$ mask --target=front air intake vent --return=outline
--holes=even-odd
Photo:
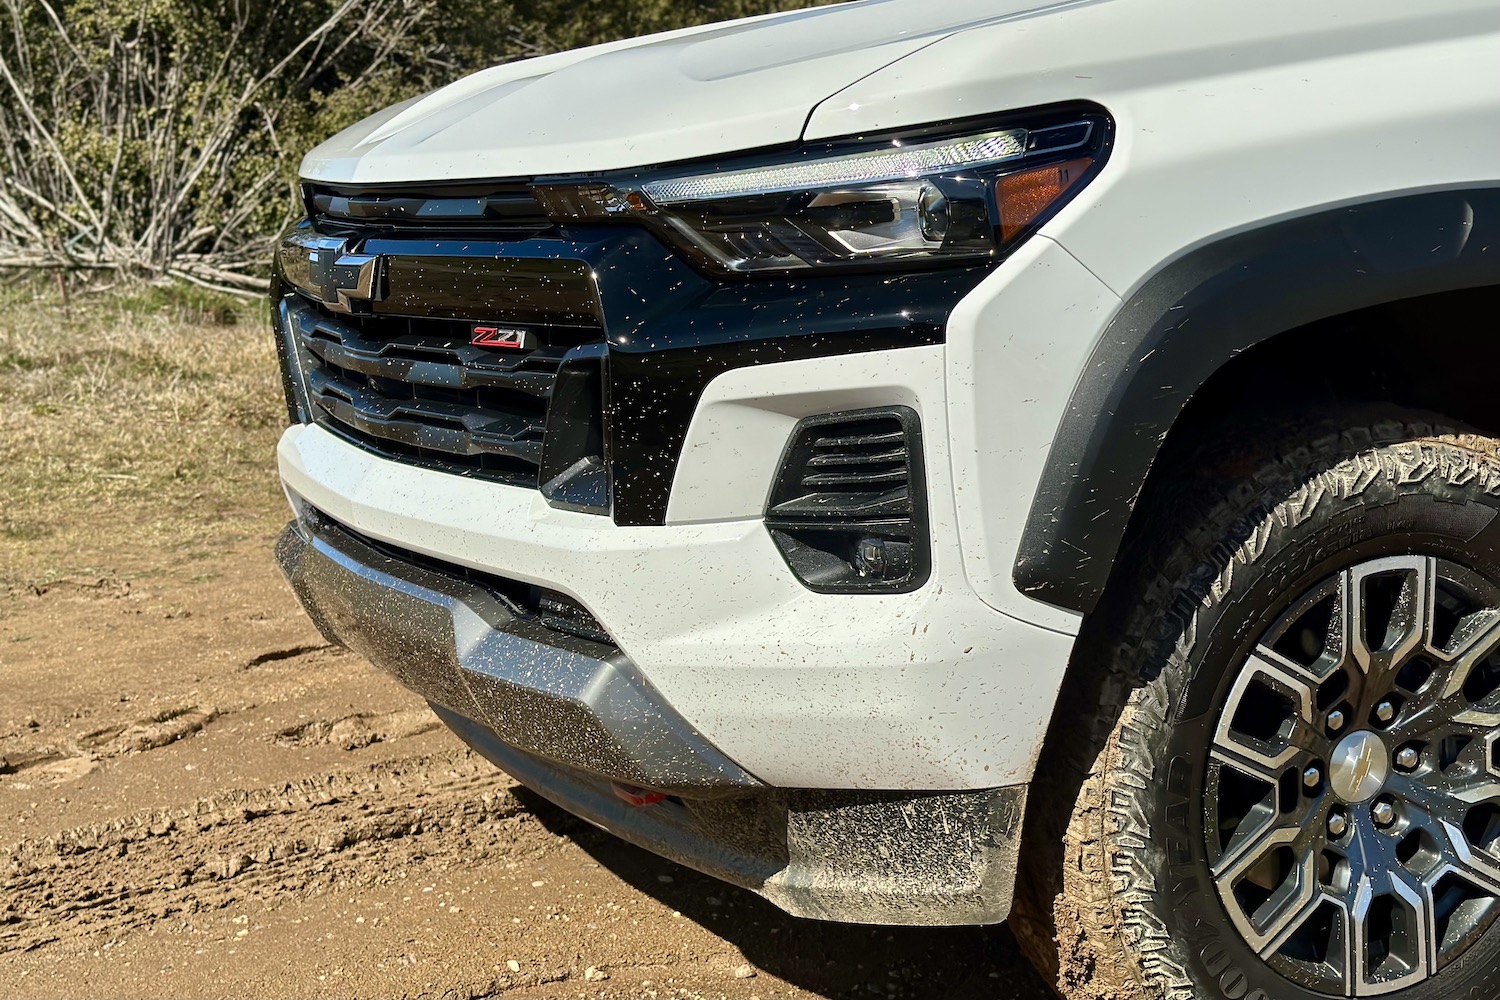
[[[930,565],[919,418],[911,408],[901,406],[826,414],[802,419],[793,434],[766,509],[766,523],[793,572],[812,590],[829,593],[902,592],[916,589],[926,580]]]
[[[375,539],[333,519],[315,508],[308,507],[304,516],[308,522],[323,531],[347,536],[385,557],[422,568],[452,579],[461,579],[486,590],[520,620],[550,631],[613,647],[613,651],[618,652],[617,646],[601,624],[583,605],[564,594],[524,582],[502,577],[441,560]],[[559,646],[557,637],[542,635],[542,641]]]
[[[450,186],[435,190],[409,191],[346,189],[323,186],[308,186],[304,191],[311,218],[319,232],[368,235],[411,232],[429,235],[445,233],[508,234],[523,238],[553,228],[551,220],[525,183]]]

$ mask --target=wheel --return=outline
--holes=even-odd
[[[1069,807],[1028,819],[1026,877],[1017,897],[1017,936],[1068,997],[1275,1000],[1386,995],[1408,1000],[1493,1000],[1500,995],[1500,517],[1500,469],[1491,442],[1408,417],[1330,433],[1316,429],[1278,438],[1269,455],[1206,453],[1195,475],[1148,515],[1156,522],[1136,539],[1137,574],[1116,574],[1119,590],[1082,647],[1099,661],[1069,685],[1038,781],[1079,792]],[[1066,720],[1093,717],[1094,729]]]

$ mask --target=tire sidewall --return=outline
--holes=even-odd
[[[1144,790],[1143,810],[1154,832],[1145,845],[1147,869],[1157,874],[1153,907],[1164,928],[1170,961],[1195,988],[1184,995],[1209,1000],[1326,1000],[1326,996],[1294,984],[1271,968],[1239,937],[1211,881],[1205,839],[1205,790],[1208,756],[1219,708],[1256,642],[1292,602],[1338,570],[1384,555],[1423,554],[1454,560],[1500,582],[1500,501],[1476,488],[1464,488],[1436,475],[1416,484],[1380,477],[1351,498],[1325,497],[1303,521],[1285,524],[1276,511],[1246,532],[1250,559],[1233,558],[1226,588],[1223,574],[1179,597],[1192,612],[1168,618],[1186,623],[1158,680],[1167,709],[1165,724],[1146,731],[1143,747],[1157,780]],[[1425,982],[1391,995],[1402,1000],[1494,1000],[1500,991],[1500,926],[1499,922],[1456,961]]]

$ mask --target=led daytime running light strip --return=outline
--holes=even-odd
[[[728,172],[651,180],[642,189],[655,203],[666,204],[823,188],[834,185],[899,180],[955,168],[987,165],[1019,158],[1026,153],[1028,130],[1012,129],[958,139],[886,150],[877,150],[817,161],[772,165]]]

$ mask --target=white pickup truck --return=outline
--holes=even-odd
[[[307,215],[278,248],[272,302],[292,425],[279,444],[280,474],[296,516],[277,548],[283,569],[320,629],[405,681],[473,748],[542,794],[626,839],[760,893],[792,913],[831,920],[936,924],[1010,921],[1031,956],[1075,997],[1278,1000],[1387,994],[1407,1000],[1493,1000],[1500,992],[1500,319],[1500,5],[1493,0],[946,0],[866,0],[647,37],[503,65],[378,113],[311,151],[301,166]]]

